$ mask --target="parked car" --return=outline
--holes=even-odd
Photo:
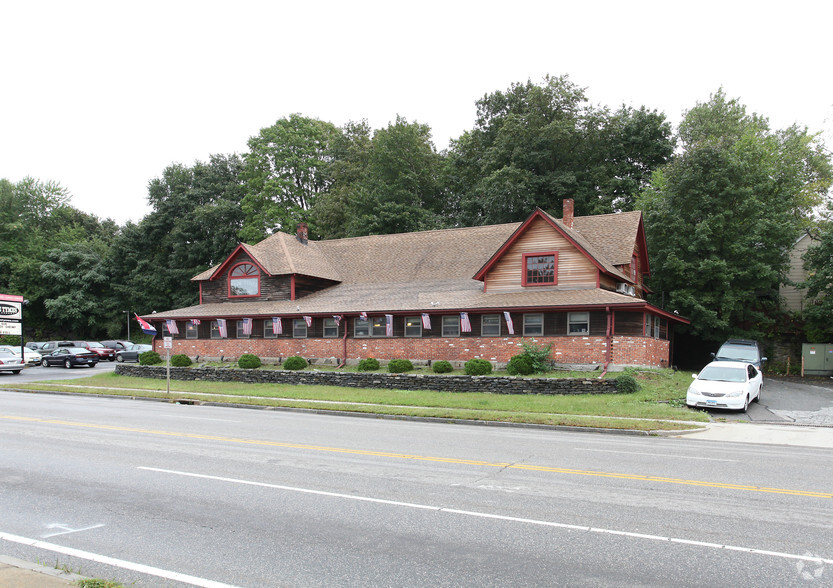
[[[62,365],[66,368],[71,368],[75,366],[84,366],[93,367],[99,362],[99,355],[96,353],[87,349],[78,347],[61,347],[50,354],[42,356],[41,365],[44,367],[49,367],[55,365]]]
[[[751,363],[761,370],[762,364],[768,359],[763,356],[761,348],[757,341],[742,339],[729,339],[721,346],[716,354],[711,354],[714,361],[737,361]]]
[[[102,343],[95,341],[73,341],[76,347],[81,347],[97,353],[101,361],[105,360],[115,361],[115,350],[109,347],[105,347]]]
[[[39,342],[31,341],[26,343],[25,344],[25,348],[26,347],[33,350],[38,351],[45,345],[45,342]]]
[[[39,351],[40,355],[45,355],[50,354],[59,348],[64,347],[75,347],[73,341],[49,341],[44,344]]]
[[[27,347],[24,347],[24,365],[38,365],[41,360],[41,354]],[[20,347],[5,345],[0,345],[0,349],[8,351],[14,354],[18,357],[20,357]]]
[[[686,404],[690,407],[731,409],[746,412],[749,404],[760,400],[763,384],[761,372],[757,367],[750,363],[731,361],[714,361],[705,366],[699,374],[693,375],[694,382],[689,386],[686,397]]]
[[[0,371],[9,371],[14,374],[19,374],[22,370],[24,366],[19,356],[5,350],[0,350]]]
[[[132,344],[126,349],[117,351],[115,359],[119,362],[132,361],[138,361],[139,354],[152,350],[152,346],[145,344]]]
[[[104,340],[100,342],[104,346],[115,350],[116,351],[128,349],[133,343],[129,341],[123,340]]]

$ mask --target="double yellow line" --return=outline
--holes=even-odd
[[[714,488],[741,491],[770,493],[786,495],[819,498],[833,498],[833,493],[763,487],[750,485],[692,480],[654,476],[564,468],[502,462],[497,462],[397,453],[280,442],[211,435],[107,425],[41,418],[0,415],[0,419],[12,421],[31,422],[64,426],[172,437],[285,448],[334,453],[379,457],[391,459],[405,459],[430,462],[554,473],[567,475],[586,476]]]

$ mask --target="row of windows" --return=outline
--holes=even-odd
[[[366,320],[354,318],[354,338],[389,337],[385,317],[370,317]],[[273,319],[263,319],[263,338],[276,338],[285,326],[291,327],[291,336],[297,338],[307,338],[309,327],[304,319],[288,319],[281,322],[281,329],[277,328]],[[502,324],[503,316],[499,314],[481,315],[480,336],[500,336],[504,332],[508,333],[509,329]],[[520,334],[524,336],[541,336],[544,331],[544,315],[540,313],[523,314]],[[570,312],[568,316],[568,334],[579,335],[589,333],[590,312]],[[459,337],[461,333],[461,322],[460,315],[441,315],[440,333],[442,337]],[[421,316],[411,316],[404,319],[404,337],[423,337],[423,325]],[[323,337],[328,338],[339,338],[339,326],[334,318],[323,318]],[[237,339],[249,337],[243,320],[227,321],[227,329],[234,325]],[[189,321],[185,325],[185,335],[187,339],[198,339],[198,327]],[[215,320],[210,323],[210,338],[215,339],[222,339],[219,322]],[[164,328],[164,335],[168,334]]]

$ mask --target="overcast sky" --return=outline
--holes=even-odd
[[[830,72],[833,5],[827,1],[755,2],[522,1],[316,2],[177,0],[130,2],[7,0],[0,2],[2,83],[0,94],[0,177],[16,182],[27,176],[58,182],[71,192],[74,207],[121,223],[140,220],[147,212],[147,184],[170,164],[206,161],[210,154],[245,153],[247,138],[293,112],[343,125],[350,120],[367,119],[373,129],[384,127],[398,115],[430,125],[438,150],[473,126],[476,99],[515,83],[565,74],[585,89],[591,102],[615,108],[623,104],[660,110],[676,125],[684,112],[722,86],[729,97],[737,97],[751,110],[769,117],[773,129],[797,123],[824,134],[828,147],[833,146],[833,77]]]

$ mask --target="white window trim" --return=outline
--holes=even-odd
[[[371,323],[370,319],[364,320],[360,318],[354,318],[354,338],[369,338],[371,331]],[[359,323],[364,323],[367,329],[367,333],[359,335],[356,328]]]
[[[459,315],[443,315],[441,322],[441,337],[461,337],[461,330],[460,319]],[[447,318],[449,322],[454,319],[456,326],[456,333],[451,334],[447,333],[446,326]]]
[[[412,317],[405,317],[405,327],[404,336],[412,338],[422,338],[422,321],[421,316],[414,316]],[[408,320],[414,320],[417,322],[409,328],[413,329],[416,327],[420,332],[417,334],[408,334]]]
[[[305,319],[293,319],[293,338],[308,338],[308,328]],[[298,335],[299,327],[303,327],[303,335]]]
[[[502,332],[502,316],[499,314],[487,314],[481,316],[481,337],[500,337]],[[487,317],[497,317],[497,334],[491,333],[485,333],[484,329]],[[488,326],[494,326],[493,324]]]
[[[543,336],[544,330],[544,317],[543,313],[524,313],[523,316],[523,336]],[[540,317],[540,333],[536,332],[537,333],[528,332],[528,317]],[[538,325],[534,325],[537,327]]]
[[[584,336],[589,335],[590,327],[590,315],[589,311],[581,311],[579,312],[570,312],[567,317],[568,335]],[[574,324],[579,325],[586,324],[586,330],[582,331],[572,331],[572,325]],[[573,320],[574,315],[586,315],[586,320]]]
[[[243,334],[243,320],[241,319],[236,321],[236,339],[249,339],[251,335]]]
[[[272,319],[263,319],[263,328],[264,338],[269,338],[269,339],[279,337],[275,331],[274,326]],[[268,329],[266,326],[272,323]]]
[[[185,335],[186,339],[191,340],[195,340],[199,338],[199,326],[192,323],[188,321],[185,326]]]
[[[334,318],[323,318],[323,338],[339,338],[339,327],[336,323]],[[328,329],[335,329],[335,334],[327,334]]]

